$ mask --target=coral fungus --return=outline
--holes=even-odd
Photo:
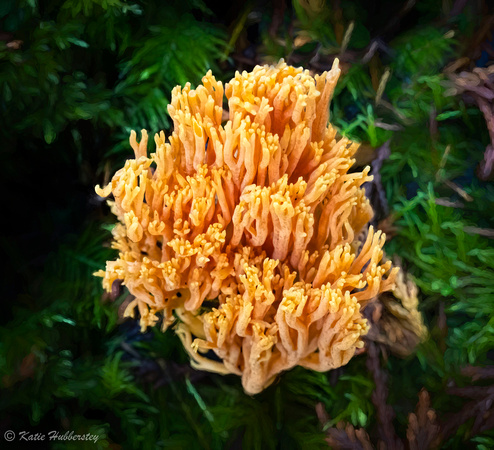
[[[167,143],[163,132],[155,136],[156,152],[148,156],[146,131],[139,144],[133,131],[130,140],[136,159],[128,160],[105,189],[97,188],[99,196],[113,195],[112,210],[119,220],[113,232],[118,258],[107,263],[106,271],[98,272],[107,291],[119,279],[135,297],[125,312],[131,317],[137,308],[142,328],[155,325],[161,315],[164,329],[176,321],[176,329],[196,368],[241,375],[245,392],[256,393],[268,386],[280,372],[298,365],[323,372],[344,365],[363,344],[361,337],[369,330],[361,309],[380,292],[393,288],[396,271],[389,262],[381,263],[385,235],[370,229],[363,243],[358,236],[373,214],[361,185],[370,179],[368,167],[362,172],[348,173],[358,146],[345,138],[337,138],[335,129],[329,123],[329,103],[340,72],[337,60],[331,71],[312,77],[308,71],[281,63],[274,67],[255,67],[252,72],[238,73],[225,87],[208,72],[197,89],[175,87],[168,110],[175,128]],[[228,101],[229,120],[223,123],[224,93]],[[209,359],[205,354],[212,349],[222,362]]]

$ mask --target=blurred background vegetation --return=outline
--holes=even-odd
[[[414,448],[494,448],[494,222],[494,69],[494,11],[487,0],[436,0],[283,0],[212,3],[195,0],[161,2],[150,0],[4,0],[0,2],[0,94],[2,163],[0,176],[6,200],[2,202],[3,301],[6,306],[0,320],[0,441],[7,430],[45,433],[52,430],[98,434],[98,443],[43,442],[37,448],[223,449]],[[354,357],[347,366],[325,374],[297,368],[285,374],[267,390],[253,398],[244,394],[238,378],[194,371],[173,332],[148,331],[142,335],[134,322],[122,320],[120,307],[128,294],[118,290],[107,296],[92,274],[114,256],[109,244],[112,216],[92,187],[105,183],[132,153],[127,141],[130,129],[171,130],[166,108],[172,87],[189,81],[196,86],[208,69],[225,82],[238,70],[250,70],[256,64],[277,62],[281,58],[317,73],[329,69],[337,56],[344,71],[331,107],[332,121],[343,134],[362,142],[356,166],[371,165],[375,180],[367,189],[377,215],[373,221],[388,233],[387,256],[399,260],[419,289],[418,296],[428,335],[421,343],[396,352],[402,331],[395,322],[395,342],[368,340],[366,354]]]

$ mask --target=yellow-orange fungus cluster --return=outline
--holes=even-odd
[[[164,329],[174,323],[195,368],[240,375],[246,393],[258,393],[271,383],[280,372],[298,365],[322,372],[345,365],[363,343],[361,338],[369,329],[361,309],[380,292],[393,288],[396,271],[389,262],[381,263],[385,236],[370,229],[363,243],[358,236],[373,214],[361,184],[371,180],[368,167],[363,172],[349,173],[357,145],[344,138],[338,139],[334,128],[329,123],[329,103],[340,72],[337,61],[330,72],[313,77],[306,71],[281,63],[275,67],[257,67],[251,72],[238,73],[225,87],[208,72],[197,89],[175,87],[168,110],[175,128],[167,143],[163,132],[155,136],[156,152],[147,156],[147,132],[143,131],[139,144],[133,131],[130,140],[136,159],[128,160],[104,189],[97,187],[99,196],[113,195],[112,210],[119,220],[114,230],[114,247],[119,253],[117,260],[108,262],[105,271],[98,272],[107,290],[119,279],[136,298],[125,311],[132,318],[137,310],[143,330],[162,319]],[[224,122],[224,94],[228,101],[228,121]],[[209,359],[205,354],[212,349],[221,361]]]

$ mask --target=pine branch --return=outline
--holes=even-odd
[[[378,345],[372,342],[368,342],[367,351],[367,359],[366,363],[367,367],[372,374],[375,384],[375,389],[372,395],[372,400],[376,408],[378,424],[379,435],[387,450],[402,449],[403,445],[397,436],[393,423],[393,419],[395,415],[392,407],[387,404],[388,390],[387,386],[388,374],[382,369],[380,361],[380,351]]]
[[[410,413],[409,418],[409,423],[407,431],[407,438],[409,442],[409,446],[410,450],[418,450],[434,448],[438,447],[440,442],[440,426],[437,420],[436,412],[430,408],[430,397],[428,392],[424,389],[422,389],[419,394],[419,401],[416,408],[415,413]]]
[[[469,377],[474,381],[485,379],[494,379],[494,366],[478,367],[480,366],[467,366],[461,369],[462,375]]]
[[[373,450],[374,448],[366,431],[362,428],[356,430],[351,424],[344,424],[343,422],[339,422],[336,427],[331,427],[326,430],[327,437],[326,440],[331,447],[336,449],[359,450]],[[321,424],[326,424],[330,420],[322,403],[318,403],[316,406],[316,413]]]

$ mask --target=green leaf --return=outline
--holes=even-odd
[[[437,114],[436,120],[438,121],[442,121],[452,118],[460,116],[463,113],[460,111],[449,111],[447,112],[442,113],[438,115]]]

